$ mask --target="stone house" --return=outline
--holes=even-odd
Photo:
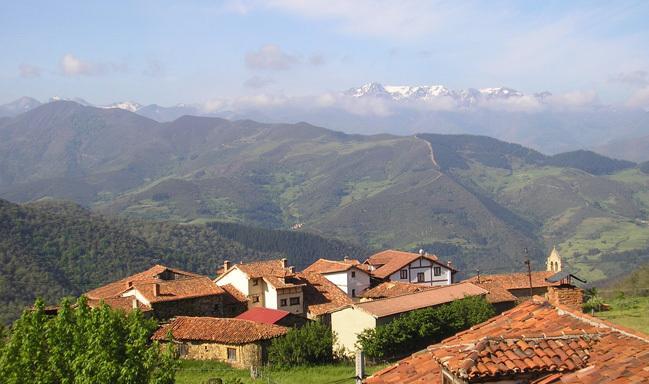
[[[336,349],[342,349],[351,354],[356,348],[357,338],[360,333],[367,329],[372,329],[389,323],[396,318],[404,314],[415,310],[437,306],[470,296],[485,296],[487,291],[473,284],[467,282],[437,287],[418,292],[406,294],[389,298],[351,304],[331,312],[331,328],[337,334]]]
[[[208,277],[160,265],[156,265],[145,271],[92,290],[84,294],[88,299],[89,306],[96,306],[103,302],[116,309],[129,310],[137,308],[149,315],[162,320],[181,315],[192,316],[235,316],[242,312],[246,309],[246,303],[240,295],[236,295],[231,287],[219,287]]]
[[[296,279],[293,267],[288,267],[286,259],[282,259],[236,264],[232,265],[226,260],[220,274],[214,281],[219,286],[233,285],[247,300],[248,308],[261,307],[284,310],[294,314],[304,314],[303,283]]]
[[[205,317],[191,317],[179,316],[169,323],[162,326],[153,334],[152,339],[163,343],[169,341],[170,335],[178,357],[185,359],[204,360],[218,360],[237,368],[260,367],[267,362],[267,349],[272,339],[287,334],[288,328],[272,324],[261,323],[248,320],[227,318]]]
[[[369,257],[364,263],[367,265],[372,278],[378,283],[385,281],[395,281],[432,286],[449,285],[454,282],[454,275],[458,272],[451,266],[450,262],[444,263],[440,262],[437,256],[426,253],[422,250],[418,253],[413,253],[394,250],[385,250]]]
[[[355,298],[357,297],[370,286],[370,275],[367,264],[362,264],[357,260],[345,258],[341,261],[322,259],[318,260],[306,268],[303,272],[312,273],[318,273],[322,275],[338,287],[350,297]]]

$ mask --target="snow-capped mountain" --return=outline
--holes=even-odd
[[[468,107],[476,105],[482,101],[495,100],[507,100],[507,99],[524,97],[524,94],[516,90],[505,87],[498,87],[477,89],[471,88],[460,90],[453,90],[441,85],[409,86],[381,85],[383,84],[372,82],[359,87],[350,89],[343,94],[357,98],[379,98],[397,101],[429,101],[444,98],[450,98],[456,102],[458,106]],[[549,92],[543,92],[532,96],[540,101],[544,98],[550,96]]]
[[[41,105],[39,101],[33,98],[29,97],[22,97],[14,101],[0,106],[0,117],[5,116],[14,116],[24,112],[26,112]]]
[[[116,102],[112,104],[105,106],[101,106],[101,108],[110,109],[121,109],[126,110],[131,112],[135,112],[142,108],[144,106],[141,104],[136,102],[130,101],[125,101],[121,102]]]

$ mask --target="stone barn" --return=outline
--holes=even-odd
[[[172,342],[176,345],[176,352],[180,358],[200,360],[218,360],[237,368],[259,367],[267,363],[267,349],[272,339],[285,335],[289,328],[271,324],[261,323],[242,319],[207,317],[189,317],[181,316],[162,326],[155,332],[152,338],[161,342],[167,342],[170,334]]]

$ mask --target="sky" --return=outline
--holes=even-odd
[[[53,96],[80,97],[98,105],[131,99],[146,104],[202,103],[227,98],[252,98],[267,95],[298,97],[341,91],[370,82],[415,85],[443,84],[453,89],[507,86],[529,94],[542,91],[598,99],[605,103],[636,104],[649,103],[649,1],[515,1],[315,0],[167,1],[163,0],[121,1],[51,1],[9,0],[0,2],[0,43],[4,48],[0,60],[0,104],[26,95],[44,101]]]

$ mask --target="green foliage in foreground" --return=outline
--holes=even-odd
[[[366,330],[359,335],[358,342],[369,358],[378,359],[384,359],[400,357],[426,347],[456,333],[495,316],[494,308],[483,298],[479,296],[473,296],[434,308],[427,308],[407,313],[387,324]]]
[[[64,300],[57,315],[53,318],[46,315],[42,301],[37,301],[34,310],[26,310],[14,324],[10,336],[0,351],[0,375],[5,384],[23,384],[26,378],[30,378],[30,382],[42,384],[76,383],[83,384],[105,383],[130,384],[172,384],[175,380],[175,360],[172,349],[162,351],[157,343],[150,343],[150,336],[156,325],[154,321],[145,319],[139,311],[127,313],[112,310],[106,304],[93,310],[87,306],[85,299],[81,298],[74,307],[69,300]]]
[[[315,321],[307,323],[304,327],[298,328],[293,328],[284,336],[273,340],[269,348],[269,363],[273,366],[280,368],[288,368],[301,365],[325,364],[333,361],[333,346],[335,337],[330,328],[320,322]]]

